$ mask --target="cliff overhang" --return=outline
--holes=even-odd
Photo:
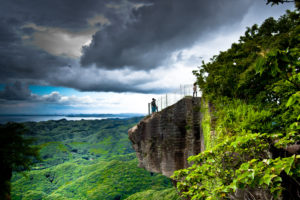
[[[187,159],[190,156],[200,153],[204,148],[204,142],[201,125],[201,111],[200,113],[201,98],[185,97],[172,106],[170,106],[163,110],[146,117],[140,121],[137,125],[131,128],[128,132],[133,147],[136,152],[137,157],[139,161],[139,166],[151,172],[161,173],[169,178],[175,170],[186,168],[189,166]]]

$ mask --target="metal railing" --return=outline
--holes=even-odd
[[[158,111],[160,111],[167,107],[172,105],[176,103],[181,99],[187,96],[193,96],[193,84],[189,84],[187,85],[180,85],[179,89],[171,93],[169,93],[162,95],[157,99],[156,100],[156,104],[158,108]],[[148,103],[148,113],[149,115],[152,114],[152,110],[151,103]],[[202,94],[197,85],[197,96],[200,97],[201,97]]]

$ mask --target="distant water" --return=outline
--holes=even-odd
[[[36,122],[52,120],[59,120],[63,119],[70,120],[99,120],[104,119],[111,118],[113,117],[76,117],[60,116],[56,115],[50,116],[34,116],[20,115],[22,116],[15,115],[1,116],[0,114],[0,124],[3,124],[9,122]],[[121,118],[123,117],[119,117],[117,118]],[[115,116],[114,118],[116,118]]]

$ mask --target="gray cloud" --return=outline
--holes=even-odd
[[[30,90],[29,90],[28,86],[25,85],[18,81],[13,84],[6,85],[3,91],[0,91],[0,99],[5,100],[25,100],[32,99],[32,95]]]
[[[86,19],[96,14],[99,10],[103,10],[106,1],[101,1],[87,0],[83,2],[74,0],[63,0],[65,1],[57,0],[34,0],[30,1],[14,0],[2,0],[1,3],[1,16],[7,18],[13,19],[22,23],[27,22],[33,22],[39,25],[44,26],[48,26],[66,28],[76,30],[86,27],[87,25]]]
[[[197,40],[204,40],[208,34],[217,33],[222,26],[228,26],[240,22],[250,7],[256,3],[260,6],[264,4],[263,0],[213,0],[209,1],[191,0],[187,1],[179,0],[97,0],[33,0],[29,1],[17,0],[2,0],[0,10],[0,83],[8,85],[6,89],[0,92],[0,97],[12,100],[19,100],[29,98],[34,98],[20,83],[69,87],[82,91],[100,91],[156,93],[163,92],[163,88],[158,87],[158,80],[169,74],[165,73],[157,75],[154,71],[170,64],[166,59],[173,53],[189,47]],[[75,58],[79,50],[72,51],[73,46],[63,46],[74,42],[74,49],[94,33],[91,44],[83,49],[83,55],[80,62],[85,66],[83,67],[78,64],[79,60]],[[191,63],[197,62],[197,58],[190,57]],[[65,43],[60,42],[67,36]],[[182,56],[176,58],[180,61]],[[18,95],[17,90],[21,91]]]
[[[23,79],[31,79],[36,81],[41,80],[45,80],[49,73],[67,65],[68,65],[68,59],[58,57],[51,55],[44,51],[33,48],[26,48],[21,46],[15,45],[15,47],[10,49],[0,49],[1,58],[0,59],[0,77],[2,81],[9,82],[16,79],[22,80]]]
[[[47,76],[48,72],[64,66],[68,64],[68,59],[52,55],[42,50],[32,46],[27,46],[23,44],[20,33],[18,27],[22,26],[22,23],[12,18],[0,18],[0,56],[0,80],[5,83],[10,82],[15,82],[15,80],[27,79],[31,79],[35,80],[44,79],[45,76]]]
[[[62,85],[67,87],[74,88],[81,91],[101,91],[108,92],[112,91],[117,92],[127,92],[150,93],[160,93],[165,92],[167,88],[148,87],[144,87],[144,84],[153,82],[158,77],[143,71],[132,71],[127,69],[123,70],[117,70],[111,71],[100,69],[94,67],[88,68],[81,68],[78,63],[73,63],[73,67],[69,67],[61,68],[51,74],[51,77],[49,77],[50,84],[55,85]],[[64,74],[64,76],[61,75]]]
[[[43,97],[39,97],[38,99],[43,101],[53,103],[57,103],[61,101],[62,95],[61,95],[57,92],[52,92],[51,94],[42,96]]]
[[[75,103],[80,103],[84,104],[86,102],[82,102],[83,98],[73,96],[69,97],[61,95],[59,92],[51,92],[50,94],[40,95],[35,94],[29,89],[28,85],[22,83],[18,81],[13,84],[9,84],[5,86],[4,90],[0,91],[0,102],[4,104],[6,104],[10,102],[24,102],[53,104],[62,104],[67,105]]]
[[[86,1],[74,0],[68,0],[64,1],[58,0],[27,1],[15,0],[1,0],[0,15],[0,83],[14,85],[16,80],[29,84],[39,84],[71,87],[80,90],[89,91],[94,90],[99,91],[99,88],[104,88],[105,91],[112,91],[113,84],[106,83],[107,87],[94,87],[100,82],[85,84],[76,83],[76,79],[80,72],[77,61],[73,58],[58,54],[72,48],[61,46],[60,41],[55,41],[55,37],[50,37],[46,34],[62,34],[57,37],[63,39],[66,35],[68,40],[73,40],[75,44],[82,36],[83,38],[92,33],[95,28],[101,29],[101,27],[111,23],[116,24],[129,20],[129,10],[136,6],[135,2],[114,0],[110,1],[98,1],[90,0]],[[62,81],[66,75],[64,72],[69,69],[74,77],[70,77],[68,82]],[[127,86],[119,87],[119,91],[126,91],[130,87],[128,82]],[[71,55],[77,51],[68,53]],[[88,79],[87,73],[85,76]]]
[[[94,35],[92,43],[83,49],[83,56],[80,62],[84,65],[96,64],[99,68],[114,69],[129,67],[139,70],[149,70],[157,67],[173,52],[179,49],[187,47],[191,45],[202,36],[208,33],[208,31],[215,31],[222,26],[230,25],[240,21],[249,8],[253,0],[243,0],[239,1],[233,0],[222,0],[206,1],[192,0],[188,1],[176,0],[152,0],[151,3],[138,9],[133,9],[131,13],[131,21],[126,21],[125,24],[112,24],[99,31]]]

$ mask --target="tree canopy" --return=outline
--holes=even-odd
[[[206,146],[206,150],[198,155],[190,157],[189,161],[194,164],[189,168],[175,172],[173,178],[178,181],[177,186],[184,198],[196,199],[299,199],[300,165],[300,136],[299,132],[300,106],[300,50],[300,36],[299,11],[288,12],[277,20],[269,18],[264,21],[261,26],[255,25],[247,28],[244,35],[240,37],[239,43],[232,44],[231,48],[213,57],[209,63],[202,63],[201,67],[193,72],[203,93],[203,99],[202,110],[204,117],[202,124]],[[273,1],[274,3],[283,1]]]
[[[267,3],[265,4],[271,4],[272,6],[276,4],[276,5],[286,3],[290,3],[294,2],[297,9],[298,8],[299,10],[300,6],[300,2],[297,0],[267,0]]]

